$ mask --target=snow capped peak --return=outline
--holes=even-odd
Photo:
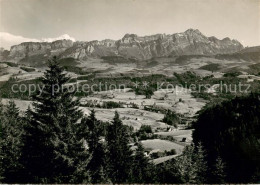
[[[64,34],[56,38],[46,38],[40,39],[44,42],[52,42],[58,40],[64,40],[65,39],[66,40],[70,40],[74,42],[76,41],[75,38],[71,37],[67,34]]]
[[[5,32],[0,32],[0,47],[2,47],[9,50],[11,46],[19,44],[25,42],[52,42],[58,40],[70,40],[74,42],[75,42],[75,38],[71,37],[67,34],[64,34],[56,38],[46,38],[40,39],[28,38],[21,36],[15,35]]]
[[[22,43],[23,42],[40,42],[40,40],[31,38],[27,38],[22,36],[15,35],[5,32],[0,32],[0,46],[6,49],[9,49],[11,46]]]

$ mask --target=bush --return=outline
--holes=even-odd
[[[174,149],[173,149],[169,151],[165,151],[165,155],[167,156],[171,155],[175,155],[176,154],[176,150]]]
[[[220,65],[218,64],[210,64],[203,66],[198,69],[201,69],[211,71],[211,72],[216,71],[220,69]]]
[[[226,73],[225,72],[224,77],[236,77],[242,74],[241,72],[231,72],[230,73]]]
[[[168,124],[169,125],[171,125],[175,127],[176,128],[177,128],[180,121],[180,120],[179,116],[175,113],[169,110],[168,110],[165,115],[162,121]]]
[[[139,132],[152,133],[153,133],[152,130],[151,126],[149,125],[142,125],[140,128]]]
[[[137,109],[139,109],[138,105],[134,103],[130,104],[132,105],[132,108]]]
[[[25,67],[21,67],[19,68],[27,72],[32,72],[36,70],[33,68]]]
[[[153,132],[151,126],[149,125],[142,125],[138,131],[137,130],[136,135],[140,140],[144,140],[149,139],[153,136]]]
[[[10,62],[6,62],[4,63],[11,67],[18,67],[18,64]]]
[[[150,99],[153,94],[153,92],[156,90],[150,87],[147,88],[136,88],[135,90],[135,94],[138,95],[146,95],[144,96],[148,99]]]
[[[123,107],[122,103],[119,103],[111,101],[106,101],[108,102],[104,102],[102,108],[112,109],[115,108],[122,108]]]

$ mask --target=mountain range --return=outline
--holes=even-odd
[[[139,60],[145,60],[157,57],[162,57],[186,55],[205,55],[228,54],[240,51],[245,48],[238,40],[232,40],[228,37],[221,40],[213,36],[211,37],[204,36],[198,29],[189,29],[184,32],[172,34],[158,34],[147,36],[139,36],[135,34],[125,34],[123,38],[116,40],[107,39],[100,41],[95,40],[93,41],[78,41],[65,39],[49,42],[52,40],[45,40],[45,42],[24,42],[18,45],[11,46],[10,51],[1,49],[0,54],[0,59],[5,60],[18,61],[38,56],[45,57],[49,57],[55,55],[59,56],[61,58],[73,58],[79,60],[86,60],[89,58],[100,58],[106,56],[119,56]]]

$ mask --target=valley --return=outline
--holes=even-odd
[[[95,85],[93,89],[86,92],[78,91],[74,94],[80,101],[80,109],[87,117],[93,108],[96,112],[96,117],[103,122],[110,122],[113,118],[115,110],[119,113],[124,125],[131,126],[136,133],[143,126],[151,126],[152,132],[146,139],[141,141],[147,153],[157,165],[181,154],[184,147],[192,142],[192,124],[196,119],[198,112],[207,107],[246,93],[260,91],[260,47],[245,48],[237,41],[229,39],[218,40],[212,37],[206,37],[197,30],[190,29],[181,34],[140,37],[133,35],[125,35],[121,40],[115,41],[110,40],[86,42],[73,42],[69,40],[61,40],[50,43],[23,43],[17,46],[13,46],[10,51],[1,50],[0,65],[0,92],[3,104],[7,104],[12,98],[23,114],[32,103],[29,90],[30,84],[37,84],[47,68],[47,59],[55,55],[58,57],[60,65],[64,67],[67,74],[71,79],[67,85],[73,87],[77,86],[81,88],[85,85],[91,86]],[[219,91],[219,82],[230,84],[246,83],[251,85],[250,91],[245,93],[241,92],[225,93]],[[167,111],[172,112],[176,117],[173,122],[166,122]],[[12,93],[12,88],[15,83],[19,88],[23,84],[24,92]],[[190,90],[190,85],[195,85],[195,90],[202,84],[209,86],[199,91]],[[111,85],[118,88],[106,90],[106,87]],[[170,150],[174,150],[175,154],[164,154]],[[117,87],[121,84],[125,85],[122,89]]]

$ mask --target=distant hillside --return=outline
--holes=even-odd
[[[260,46],[255,46],[253,47],[247,47],[240,51],[240,53],[247,53],[258,52],[259,54],[260,50]]]
[[[216,55],[217,60],[218,59],[235,60],[240,60],[251,61],[260,62],[260,46],[257,46],[253,47],[247,47],[242,50],[241,51],[229,54],[222,54]]]
[[[31,61],[30,56],[35,59],[35,55],[47,57],[57,55],[61,58],[72,58],[82,60],[87,60],[89,57],[94,58],[100,58],[106,56],[121,56],[125,58],[130,58],[138,60],[144,60],[159,57],[177,56],[186,55],[205,55],[228,54],[241,51],[244,48],[240,42],[226,38],[220,40],[215,37],[207,37],[198,30],[189,29],[182,33],[176,33],[171,35],[161,34],[140,37],[135,34],[126,34],[121,40],[112,40],[108,39],[100,41],[80,42],[74,42],[70,40],[60,40],[49,43],[47,42],[28,42],[17,45],[11,47],[10,51],[3,56],[1,55],[1,60],[18,61],[25,59]]]

